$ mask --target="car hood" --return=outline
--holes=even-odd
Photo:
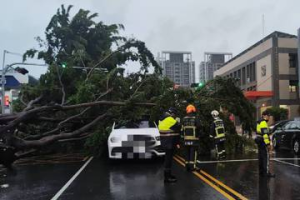
[[[110,137],[113,136],[117,137],[121,136],[120,137],[128,135],[146,135],[159,136],[159,132],[157,128],[139,128],[137,129],[115,129],[111,132]]]

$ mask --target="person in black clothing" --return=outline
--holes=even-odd
[[[217,157],[219,160],[219,158],[223,158],[226,156],[225,145],[225,131],[224,124],[223,120],[219,118],[219,112],[215,110],[214,109],[211,113],[211,114],[214,119],[213,123],[211,124],[210,137],[214,138],[215,145]]]
[[[196,117],[196,107],[190,104],[186,107],[186,111],[187,115],[183,118],[182,125],[182,130],[184,142],[186,156],[185,161],[186,170],[189,171],[194,171],[199,169],[196,166],[198,149],[199,145],[200,124],[200,120]]]
[[[258,147],[259,170],[259,176],[275,177],[275,175],[271,173],[270,174],[269,165],[270,143],[270,138],[269,134],[270,134],[268,123],[267,123],[271,114],[267,111],[262,112],[262,120],[261,118],[258,122],[257,120],[256,136],[255,141]]]
[[[159,122],[159,126],[158,126],[160,134],[161,145],[165,152],[164,173],[164,182],[167,183],[172,183],[177,181],[176,177],[171,173],[172,163],[174,151],[177,144],[179,144],[179,135],[181,126],[180,125],[179,120],[176,120],[176,109],[172,108],[171,108],[160,118]]]

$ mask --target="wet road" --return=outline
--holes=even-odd
[[[162,159],[139,161],[124,161],[110,162],[106,160],[90,159],[88,163],[85,161],[81,161],[70,163],[35,165],[27,165],[17,166],[17,174],[9,173],[5,170],[0,170],[0,199],[10,200],[11,199],[50,199],[57,195],[58,199],[103,199],[108,200],[112,199],[116,200],[121,199],[143,200],[150,199],[168,199],[172,200],[183,199],[285,199],[300,199],[300,159],[289,152],[284,151],[274,155],[271,164],[271,171],[276,174],[276,178],[268,179],[260,179],[258,175],[256,154],[238,156],[219,162],[213,160],[208,158],[201,157],[198,165],[202,170],[198,173],[189,173],[184,170],[182,157],[175,157],[174,162],[174,174],[177,175],[179,182],[167,185],[163,183],[162,164]]]

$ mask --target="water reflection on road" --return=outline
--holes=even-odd
[[[145,160],[132,160],[111,162],[105,159],[94,159],[80,174],[61,195],[60,199],[104,199],[108,200],[129,199],[170,199],[174,200],[181,199],[226,199],[224,195],[207,183],[202,180],[194,174],[186,172],[184,168],[179,162],[174,160],[174,173],[178,178],[178,183],[167,185],[163,183],[163,174],[162,169],[163,159]],[[276,179],[260,178],[258,174],[257,153],[241,154],[227,157],[227,160],[219,161],[206,156],[200,156],[198,165],[203,172],[208,174],[237,192],[249,199],[300,199],[300,159],[288,151],[280,151],[272,155],[271,167],[271,171],[276,174]],[[84,161],[73,163],[53,163],[30,165],[24,165],[16,166],[16,174],[0,168],[0,199],[8,200],[12,199],[16,200],[37,199],[51,199],[81,167],[84,163]],[[219,187],[213,180],[209,181]]]

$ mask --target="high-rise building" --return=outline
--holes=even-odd
[[[195,82],[195,63],[192,59],[192,52],[163,51],[160,57],[160,55],[159,55],[157,60],[163,69],[163,75],[167,77],[171,80],[177,85],[181,86],[182,87],[190,87],[191,84]]]
[[[221,68],[226,61],[232,58],[232,53],[227,53],[209,52],[205,52],[204,55],[204,61],[200,63],[199,70],[200,83],[201,82],[206,82],[212,79],[213,79],[213,72]]]

